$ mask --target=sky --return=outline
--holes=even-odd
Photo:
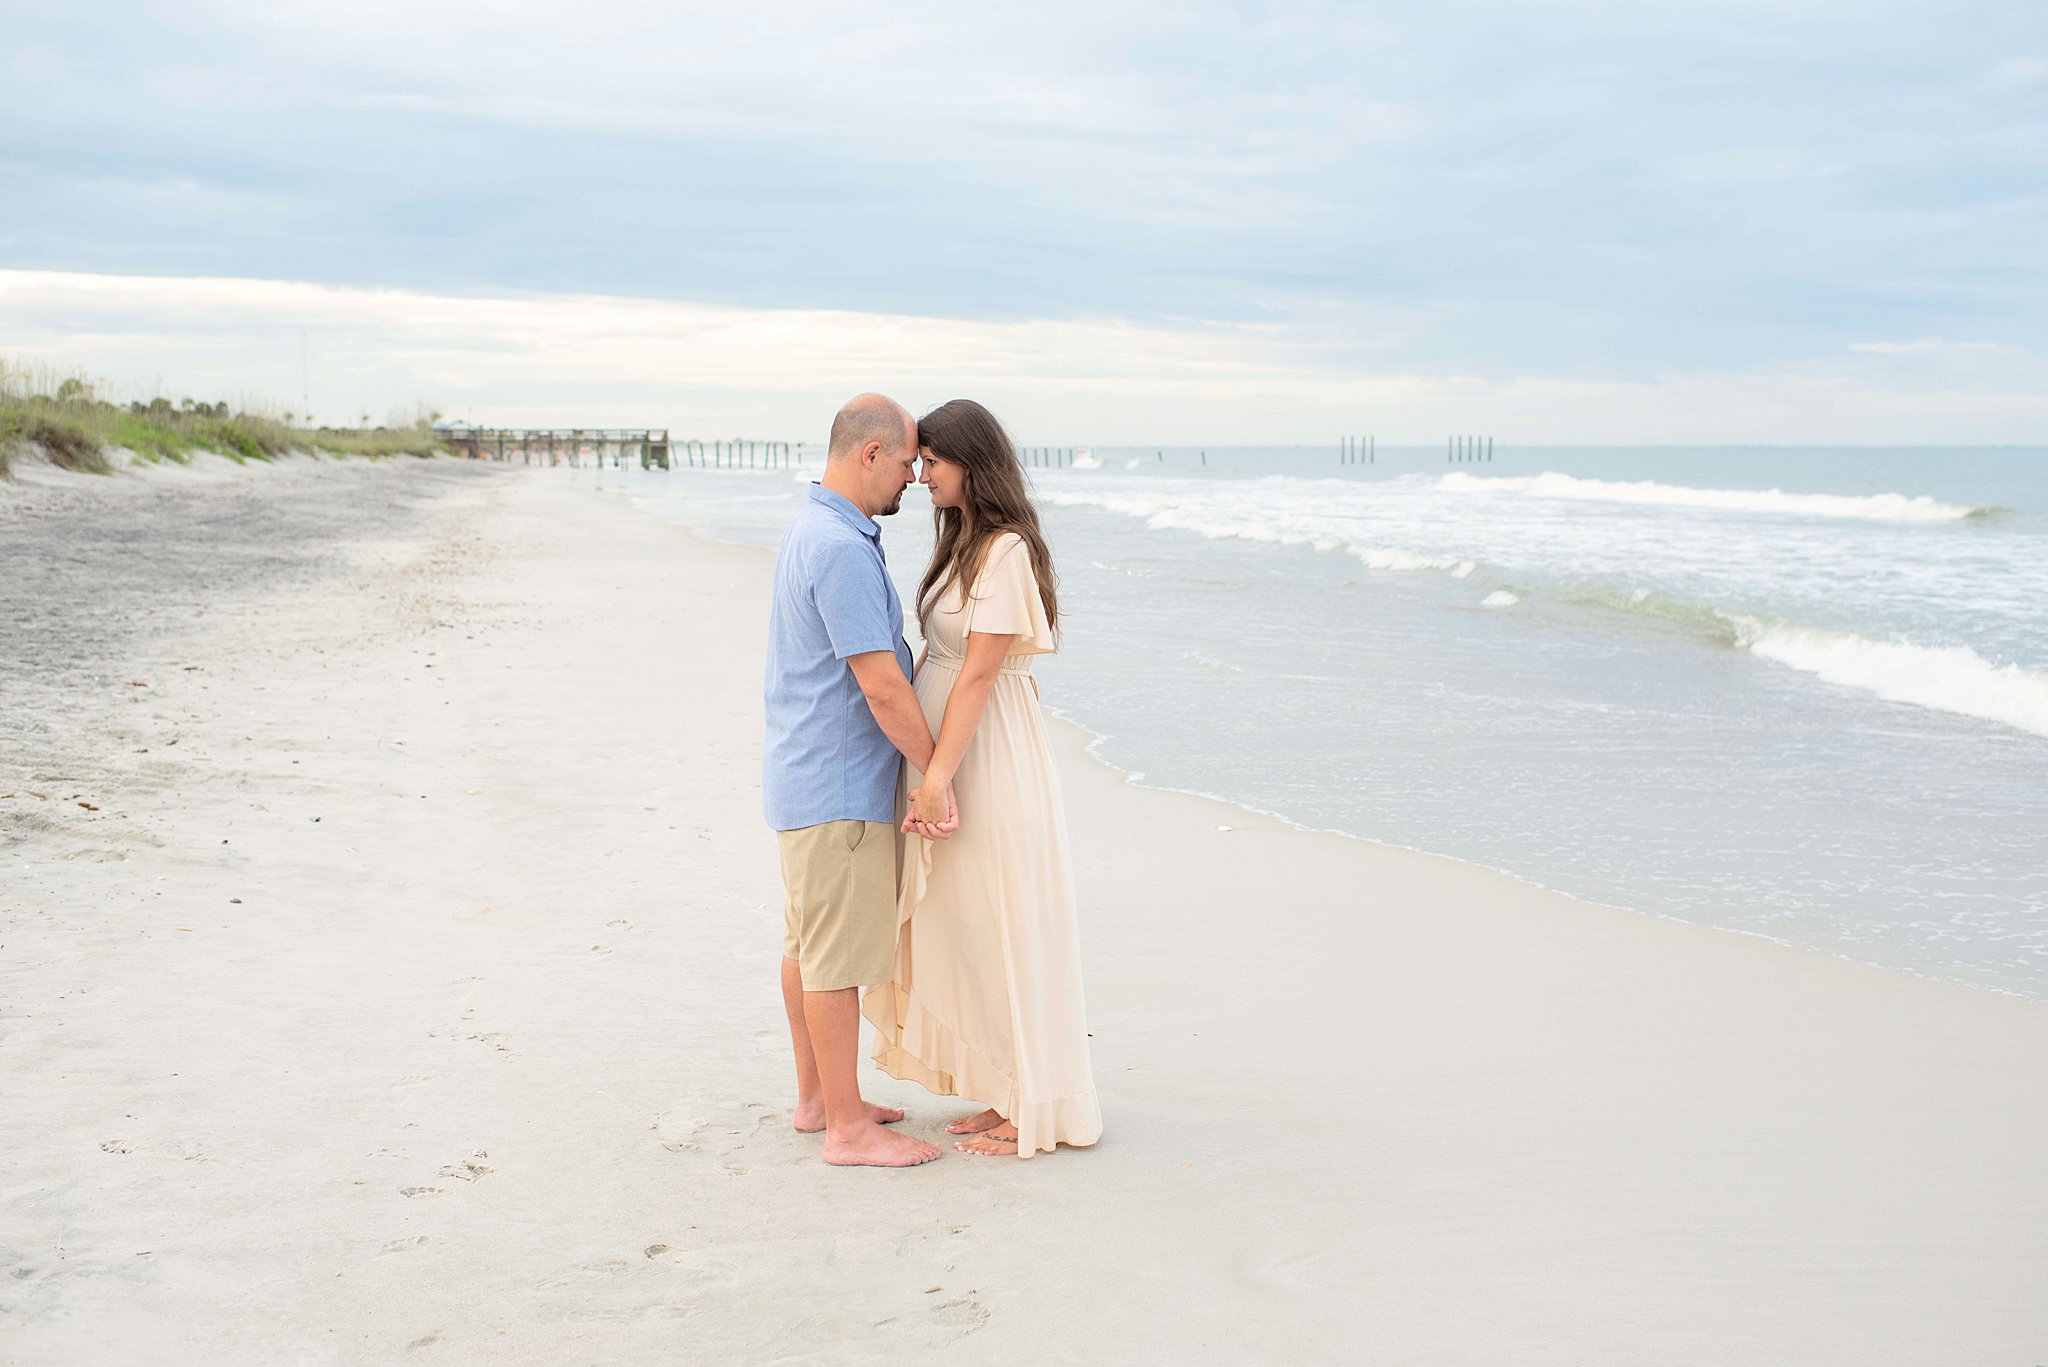
[[[1027,443],[1436,441],[1457,431],[1522,442],[2042,442],[2048,421],[2048,4],[1818,0],[1544,0],[1375,4],[697,5],[188,0],[176,6],[0,0],[0,359],[93,375],[112,393],[247,397],[340,422],[421,404],[488,423],[663,424],[700,435],[818,436],[845,394],[880,387],[916,409],[962,393],[987,401]]]

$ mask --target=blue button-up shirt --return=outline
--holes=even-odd
[[[886,569],[878,524],[841,496],[813,482],[808,500],[786,531],[776,561],[765,678],[764,809],[771,828],[789,830],[841,819],[893,822],[901,758],[876,721],[847,662],[848,656],[892,650],[907,680],[912,674],[912,656],[903,635],[902,604]]]

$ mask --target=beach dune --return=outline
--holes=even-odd
[[[1293,829],[1211,801],[1133,787],[1060,728],[1105,1139],[1026,1164],[955,1155],[911,1172],[832,1170],[790,1125],[791,1075],[775,982],[781,917],[774,842],[758,816],[760,665],[769,557],[655,523],[581,472],[427,462],[375,467],[312,462],[0,487],[0,559],[11,664],[0,665],[0,1360],[25,1364],[889,1362],[960,1357],[1075,1363],[2041,1363],[2048,1348],[2048,1012],[2040,1005],[1574,901],[1449,860]],[[967,1106],[869,1072],[871,1089],[927,1138]]]

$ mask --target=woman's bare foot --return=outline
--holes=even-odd
[[[793,1116],[793,1126],[799,1133],[817,1133],[826,1129],[827,1123],[823,1102],[809,1106],[799,1105]],[[873,1103],[865,1103],[869,1120],[874,1124],[883,1125],[900,1121],[905,1117],[902,1110]]]
[[[828,1164],[842,1166],[910,1167],[930,1162],[941,1156],[941,1151],[934,1145],[871,1123],[859,1127],[846,1137],[828,1134],[822,1155]]]
[[[947,1132],[956,1135],[967,1135],[981,1133],[1004,1123],[1004,1118],[992,1108],[971,1116],[957,1119],[945,1127]]]
[[[967,1138],[957,1141],[954,1146],[959,1151],[970,1154],[994,1156],[1001,1155],[1015,1155],[1017,1151],[1017,1132],[1013,1124],[1005,1121]]]

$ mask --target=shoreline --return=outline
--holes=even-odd
[[[1697,919],[1649,907],[1585,896],[1524,873],[1490,864],[1479,858],[1407,844],[1378,835],[1313,824],[1219,793],[1155,783],[1145,777],[1145,771],[1127,769],[1101,754],[1102,744],[1116,738],[1060,710],[1056,699],[1043,702],[1043,710],[1055,727],[1070,728],[1083,738],[1082,750],[1090,761],[1115,774],[1135,789],[1195,798],[1308,834],[1329,836],[1375,848],[1438,859],[1504,879],[1536,891],[1599,910],[1645,917],[1655,921],[1737,936],[1795,953],[1951,988],[1983,992],[2040,1006],[2048,1004],[2048,998],[1984,981],[1944,977],[1899,964],[1866,959],[1779,937],[1752,927]],[[718,535],[714,530],[671,520],[636,504],[635,513],[677,530],[709,546],[762,555],[772,564],[773,548]]]
[[[1054,727],[1073,843],[1104,1141],[1022,1163],[947,1156],[909,1174],[835,1171],[789,1125],[787,1043],[773,977],[781,903],[772,844],[754,802],[767,560],[530,471],[427,464],[377,471],[391,511],[362,510],[364,483],[333,466],[247,488],[273,511],[233,536],[289,538],[312,511],[357,508],[310,572],[211,586],[39,700],[56,742],[21,771],[70,775],[27,827],[0,810],[18,876],[0,922],[0,1065],[33,1083],[0,1119],[11,1155],[1,1327],[25,1361],[366,1362],[956,1361],[962,1350],[1094,1362],[1816,1362],[2020,1361],[2048,1337],[2046,1018],[2034,1005],[1567,898],[1458,861],[1310,831],[1126,780],[1066,721]],[[926,1138],[967,1107],[867,1072],[868,1084]],[[186,499],[137,498],[132,526],[203,536]],[[148,604],[150,536],[128,588]],[[12,529],[27,541],[68,531],[49,518]]]
[[[1855,958],[1772,936],[1760,930],[1691,919],[1671,913],[1588,897],[1523,874],[1449,852],[1408,845],[1381,837],[1325,826],[1315,826],[1221,794],[1151,783],[1140,770],[1134,774],[1101,755],[1099,745],[1115,736],[1102,733],[1046,704],[1044,710],[1056,727],[1067,728],[1086,738],[1081,750],[1090,761],[1118,775],[1127,785],[1141,790],[1199,799],[1229,810],[1273,822],[1302,833],[1355,842],[1378,849],[1441,860],[1589,908],[1650,919],[1695,929],[1752,939],[1786,951],[1949,988],[1984,992],[2037,1005],[2048,1005],[2048,1001],[2017,990],[1980,982],[1944,978],[1897,965]]]
[[[1977,981],[1946,978],[1896,964],[1877,962],[1784,939],[1756,929],[1690,918],[1645,907],[1584,896],[1524,874],[1458,854],[1400,843],[1377,835],[1312,824],[1222,794],[1155,783],[1103,756],[1101,746],[1115,737],[1061,711],[1054,700],[1043,707],[1054,727],[1072,729],[1086,758],[1137,790],[1194,798],[1303,833],[1337,838],[1377,849],[1438,859],[1587,907],[1697,929],[1734,935],[1795,953],[1945,987],[1968,989],[2042,1006],[2043,999],[2018,990]],[[153,460],[117,450],[110,453],[129,457],[108,475],[74,472],[39,461],[25,480],[19,465],[10,481],[0,483],[0,510],[11,487],[19,506],[41,490],[62,498],[75,494],[88,499],[107,480],[133,480],[146,487],[165,480],[174,485],[188,479],[210,483],[246,477],[261,478],[263,471],[341,464],[368,466],[399,461],[401,456],[295,451],[261,460],[240,460],[220,452],[196,451],[179,460]],[[664,518],[626,493],[634,516],[679,532],[708,547],[757,555],[772,565],[773,548],[716,535],[715,531]],[[484,468],[444,453],[407,459],[456,468]],[[627,491],[599,486],[594,492],[606,494]]]

